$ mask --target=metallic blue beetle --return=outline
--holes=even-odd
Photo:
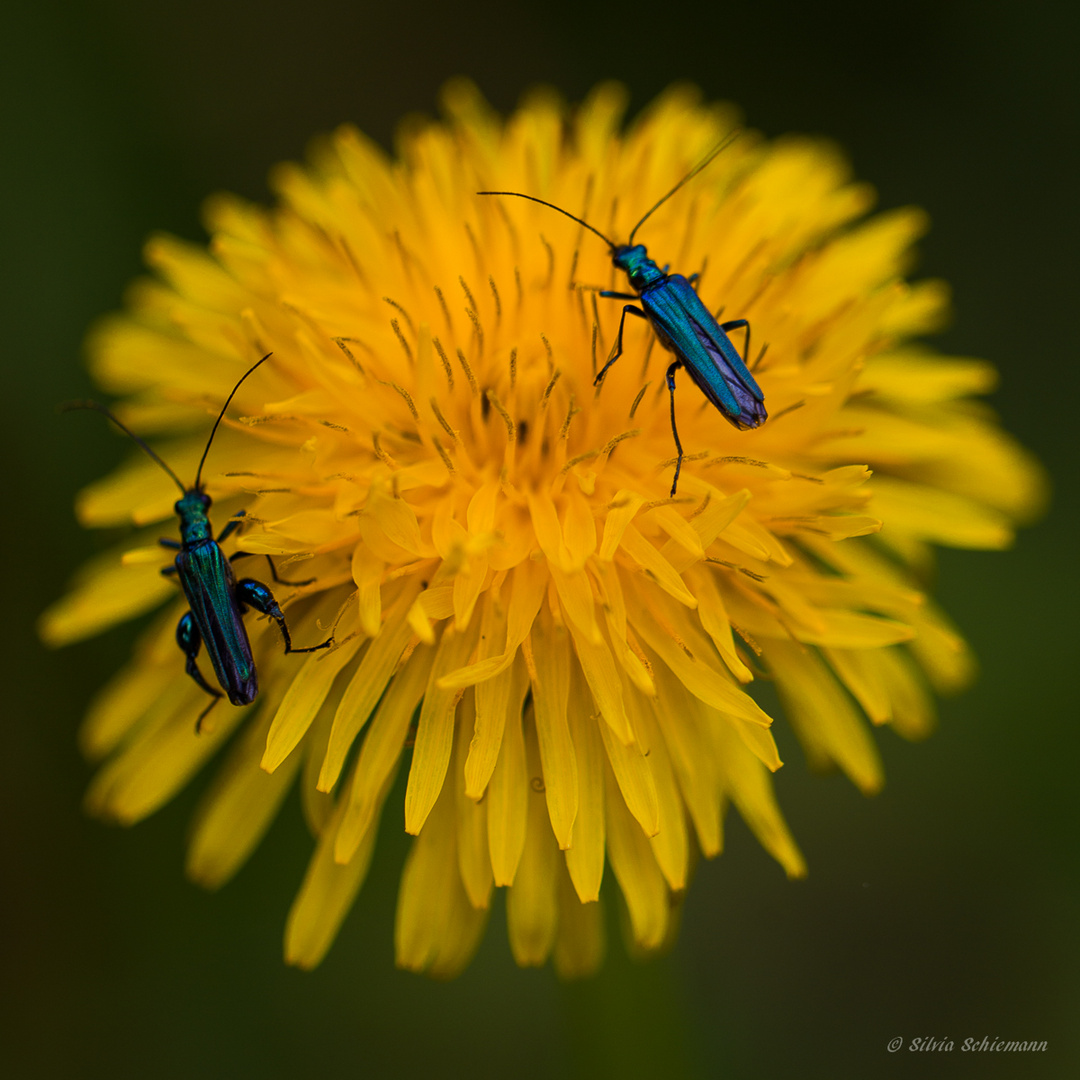
[[[717,410],[738,429],[745,430],[759,427],[767,418],[762,392],[748,368],[750,327],[746,318],[719,323],[703,304],[693,286],[699,275],[668,274],[668,267],[661,268],[648,255],[644,245],[633,243],[634,235],[653,212],[702,169],[731,142],[728,137],[653,206],[636,224],[626,244],[616,244],[582,219],[545,200],[517,192],[484,191],[477,194],[521,197],[554,209],[593,232],[607,244],[614,266],[626,273],[634,294],[603,290],[601,297],[639,302],[641,306],[624,305],[618,333],[608,359],[594,380],[597,385],[613,363],[621,356],[624,325],[627,313],[648,320],[661,344],[677,358],[667,367],[666,378],[670,396],[672,430],[677,452],[671,495],[676,493],[684,453],[676,427],[674,405],[675,373],[682,366]],[[740,355],[727,334],[738,329],[746,329],[744,356]]]
[[[220,422],[239,387],[271,354],[266,355],[248,370],[236,384],[218,415],[200,461],[194,485],[186,489],[173,470],[140,438],[133,433],[106,408],[95,402],[76,403],[67,408],[88,408],[102,413],[135,441],[154,460],[170,475],[183,494],[174,507],[179,519],[181,540],[161,538],[160,545],[177,551],[174,563],[161,571],[167,577],[175,574],[191,609],[180,619],[175,637],[186,658],[186,671],[212,699],[196,721],[196,732],[211,709],[225,694],[236,707],[254,702],[258,692],[257,672],[243,617],[249,607],[275,620],[283,636],[286,653],[308,653],[331,646],[333,638],[310,648],[294,648],[283,613],[269,588],[254,579],[236,580],[231,563],[251,553],[238,552],[227,558],[219,545],[241,525],[244,511],[238,513],[215,540],[208,513],[213,501],[201,488],[201,471]],[[198,667],[197,656],[204,642],[223,695],[209,684]],[[272,560],[267,556],[274,581],[298,586],[313,581],[285,582],[278,576]]]

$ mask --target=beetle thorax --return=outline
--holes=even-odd
[[[664,278],[664,273],[648,255],[644,245],[621,245],[615,248],[612,255],[614,265],[628,274],[631,286],[638,292]]]
[[[180,528],[182,540],[186,543],[214,538],[208,516],[208,511],[212,502],[211,498],[203,492],[191,490],[176,502],[174,508],[180,519]]]

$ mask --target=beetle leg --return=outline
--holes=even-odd
[[[688,283],[695,287],[695,291],[699,291],[700,282],[707,268],[708,262],[708,256],[706,255],[701,264],[701,270],[692,274],[688,278]],[[698,284],[694,285],[696,281]]]
[[[170,550],[179,550],[183,547],[181,543],[170,538],[159,538],[158,544]],[[164,576],[168,577],[177,573],[177,568],[174,562],[162,568],[160,572]]]
[[[291,638],[283,612],[269,588],[261,583],[252,579],[244,579],[237,583],[236,590],[237,599],[240,604],[250,606],[260,613],[268,616],[276,622],[283,635],[286,653],[304,653],[317,651],[333,644],[333,636],[319,645],[305,648],[296,648],[292,646]]]
[[[745,319],[739,319],[726,322],[720,324],[720,329],[726,333],[741,328],[745,328],[746,332],[746,338],[744,346],[744,364],[749,364],[750,342],[750,335],[751,331],[749,322]]]
[[[677,456],[671,493],[671,497],[675,496],[684,453],[677,431],[675,416],[674,394],[675,388],[675,372],[681,365],[681,361],[675,360],[667,369],[666,377],[670,398],[670,416],[673,435],[677,450]]]
[[[312,583],[317,579],[314,577],[300,581],[280,578],[277,573],[276,568],[270,555],[266,555],[273,579],[276,583],[297,586],[304,586]],[[228,558],[231,563],[243,558],[257,553],[242,551],[236,551]]]
[[[627,300],[636,300],[640,298],[635,294],[628,294],[620,292],[608,290],[600,290],[599,295],[603,298]]]
[[[604,366],[594,379],[594,385],[598,385],[608,369],[622,355],[622,343],[625,318],[628,313],[647,320],[645,312],[631,305],[624,305],[618,333],[610,355]]]
[[[245,523],[242,519],[246,516],[246,510],[240,509],[226,525],[216,540],[220,544]],[[310,585],[317,578],[311,578],[300,581],[287,580],[279,577],[274,562],[268,553],[266,556],[273,580],[277,583],[298,586]],[[229,556],[230,562],[255,554],[251,552],[238,551]]]
[[[246,511],[242,508],[231,518],[217,538],[217,542],[220,544],[245,523],[241,520],[246,516]]]
[[[210,703],[199,716],[196,722],[196,733],[200,730],[203,720],[210,710],[224,695],[208,684],[197,665],[196,659],[201,646],[201,635],[190,610],[182,617],[177,626],[176,639],[179,646],[186,656],[186,672],[212,699]]]

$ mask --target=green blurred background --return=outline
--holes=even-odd
[[[1077,77],[1075,4],[1019,2],[653,4],[420,2],[198,0],[174,7],[127,0],[41,0],[4,6],[1,311],[4,360],[3,738],[0,744],[0,844],[4,1001],[0,1014],[0,1072],[15,1077],[280,1077],[330,1070],[345,1075],[857,1077],[903,1075],[1058,1077],[1080,1075],[1076,759],[1076,584],[1078,383],[1075,354]],[[205,894],[182,878],[183,840],[200,784],[135,830],[113,829],[84,818],[79,803],[89,775],[74,738],[87,698],[128,655],[132,626],[54,655],[36,643],[33,620],[102,539],[79,531],[71,512],[73,494],[127,453],[104,425],[56,416],[55,403],[92,392],[81,362],[81,338],[94,317],[117,306],[152,229],[202,240],[198,209],[205,195],[223,188],[265,202],[268,167],[301,156],[310,137],[349,119],[388,147],[400,117],[433,110],[442,81],[470,74],[503,113],[531,83],[549,82],[577,101],[602,77],[626,81],[636,110],[676,78],[743,105],[749,122],[771,136],[797,130],[835,136],[889,208],[916,201],[933,215],[917,272],[952,281],[957,314],[940,347],[996,361],[1004,379],[994,401],[1006,424],[1050,466],[1057,490],[1051,514],[1006,554],[944,552],[937,594],[974,643],[984,669],[975,689],[943,705],[940,732],[919,746],[879,732],[889,782],[869,801],[838,776],[811,777],[783,728],[778,796],[812,868],[808,881],[790,884],[733,814],[724,856],[699,868],[674,952],[650,964],[628,961],[613,924],[608,964],[597,979],[573,985],[513,965],[498,911],[473,966],[449,985],[395,971],[392,952],[393,906],[405,845],[396,816],[388,812],[370,879],[325,964],[305,975],[281,962],[282,923],[311,847],[294,800],[242,874],[218,894]],[[965,1036],[1049,1040],[1039,1057],[960,1053]],[[953,1053],[887,1052],[895,1036],[956,1039]]]

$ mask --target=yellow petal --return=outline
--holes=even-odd
[[[650,837],[656,835],[659,827],[659,811],[655,784],[648,762],[639,741],[627,746],[615,738],[608,724],[599,726],[608,761],[626,805],[646,835]]]
[[[88,527],[106,527],[137,522],[146,523],[161,522],[161,531],[175,533],[175,524],[167,525],[178,490],[157,465],[140,454],[105,478],[86,487],[77,495],[76,512],[79,522]],[[180,453],[186,456],[191,445],[186,441],[158,448],[162,457],[172,463]]]
[[[642,496],[624,489],[619,491],[609,505],[609,510],[606,518],[603,536],[599,552],[599,559],[607,561],[611,561],[622,544],[625,532],[630,523],[646,500]]]
[[[554,967],[562,978],[583,978],[595,973],[602,962],[605,949],[604,909],[599,903],[582,903],[578,897],[566,867],[557,867],[558,901],[559,906],[557,934],[554,952]]]
[[[772,722],[767,714],[723,672],[712,665],[709,658],[715,655],[704,638],[687,619],[681,617],[680,609],[672,608],[667,612],[674,626],[665,631],[651,612],[643,608],[634,619],[634,629],[691,692],[707,704],[727,714],[767,728]]]
[[[402,619],[388,619],[385,628],[369,645],[350,682],[335,716],[327,753],[319,778],[319,791],[330,791],[337,781],[351,745],[382,695],[410,639],[411,629]],[[412,603],[416,586],[399,597],[398,604],[406,609]]]
[[[648,706],[653,709],[657,727],[662,734],[683,799],[691,816],[702,852],[708,857],[716,856],[722,850],[720,766],[710,748],[709,727],[722,721],[718,714],[693,697],[666,667],[657,671],[658,693],[656,701]]]
[[[635,713],[635,726],[640,725],[649,746],[648,764],[655,783],[658,806],[658,829],[651,839],[654,855],[670,889],[676,893],[686,888],[689,859],[689,846],[684,807],[665,741],[658,727],[653,707],[642,701],[640,710]]]
[[[531,780],[539,780],[541,766],[534,724],[528,724],[526,766],[530,781],[525,842],[512,887],[507,896],[507,924],[511,948],[516,962],[521,966],[540,966],[546,961],[554,944],[557,925],[556,878],[557,847],[551,831],[545,799],[541,790],[543,783],[532,785]]]
[[[458,668],[474,647],[475,635],[456,631],[452,625],[445,625],[437,651],[422,705],[405,799],[405,831],[417,836],[436,801],[442,788],[452,749],[455,711],[460,691],[439,689],[436,682],[440,675]]]
[[[709,635],[729,670],[742,684],[752,681],[753,675],[740,658],[736,650],[731,625],[721,592],[711,569],[699,566],[690,573],[690,581],[699,602],[699,616],[703,627]]]
[[[993,365],[978,359],[939,356],[922,350],[901,349],[873,357],[860,377],[860,386],[895,400],[900,399],[920,405],[927,405],[943,400],[991,392],[999,381]]]
[[[201,735],[195,732],[196,720],[205,706],[206,695],[184,675],[179,674],[171,693],[155,702],[150,708],[136,739],[98,772],[87,793],[86,802],[89,812],[126,824],[132,824],[148,816],[171,798],[215,752],[251,707],[217,705],[216,726],[207,725]],[[262,705],[272,695],[264,688]]]
[[[530,672],[541,768],[551,826],[561,850],[570,847],[573,827],[578,805],[578,775],[576,759],[568,723],[568,703],[571,662],[569,636],[565,628],[554,625],[550,616],[534,626],[529,652],[534,660]]]
[[[905,651],[897,649],[872,651],[825,650],[825,654],[830,664],[875,724],[890,722],[902,736],[914,739],[925,737],[934,725],[934,709],[919,673]]]
[[[789,877],[796,878],[806,876],[805,862],[790,833],[776,803],[770,776],[760,762],[739,745],[736,735],[728,725],[716,725],[712,732],[722,764],[724,787],[761,844],[783,866]]]
[[[958,495],[921,485],[879,476],[874,483],[874,497],[871,505],[875,515],[889,523],[882,537],[888,541],[890,528],[913,533],[922,539],[952,546],[982,549],[1001,549],[1010,544],[1014,532],[1004,515]]]
[[[924,682],[907,652],[899,649],[884,650],[877,654],[879,673],[889,695],[891,706],[890,725],[903,737],[909,739],[920,739],[926,737],[933,729],[936,720],[934,704],[928,693]]]
[[[440,678],[440,685],[445,688],[463,688],[493,677],[509,667],[533,623],[547,589],[548,578],[544,569],[533,560],[527,559],[513,570],[511,586],[511,597],[507,619],[506,646],[501,654],[490,656]]]
[[[577,636],[582,637],[595,647],[601,643],[602,637],[597,621],[595,600],[590,580],[586,572],[582,570],[567,574],[562,572],[556,565],[550,565],[549,571],[556,588],[564,614],[575,625]]]
[[[312,653],[303,660],[293,678],[269,729],[261,766],[267,772],[272,773],[287,759],[305,734],[327,696],[336,677],[354,658],[361,644],[361,638],[355,637],[337,647]]]
[[[693,524],[671,506],[661,506],[652,510],[648,516],[671,538],[660,552],[675,566],[676,557],[680,560],[687,555],[692,563],[704,557],[705,551],[699,532],[695,529]]]
[[[74,589],[51,606],[39,619],[38,633],[46,644],[55,647],[81,640],[143,613],[157,606],[167,597],[176,596],[176,586],[161,575],[159,566],[145,564],[125,566],[121,561],[122,552],[113,552],[87,565]]]
[[[364,522],[374,524],[390,542],[415,557],[425,557],[435,554],[434,549],[424,542],[414,508],[403,498],[390,498],[382,487],[373,487],[363,516]]]
[[[565,546],[572,566],[583,567],[587,558],[596,550],[597,540],[595,523],[589,504],[579,491],[571,489],[566,494],[567,508],[563,524],[563,534]]]
[[[475,908],[489,908],[493,877],[488,846],[487,819],[487,801],[475,801],[468,797],[465,787],[465,764],[475,719],[474,693],[466,692],[461,703],[452,768],[457,823],[458,863],[462,881],[470,901]]]
[[[773,533],[751,517],[744,514],[727,526],[722,535],[724,540],[740,550],[765,561],[770,561],[782,567],[791,566],[793,561],[790,555]],[[860,532],[854,535],[864,534]]]
[[[203,800],[196,815],[186,861],[186,872],[191,879],[207,888],[217,888],[228,880],[245,861],[263,837],[292,786],[301,763],[301,755],[291,756],[282,767],[269,776],[259,765],[272,713],[264,709],[257,723],[249,725],[236,744]]]
[[[745,488],[725,498],[713,488],[710,492],[711,498],[702,512],[694,517],[691,523],[699,537],[702,548],[708,548],[713,542],[739,515],[752,497],[751,491]]]
[[[338,828],[334,857],[340,864],[350,861],[362,839],[373,829],[384,788],[396,772],[412,719],[427,686],[435,652],[433,648],[420,645],[392,681],[372,721],[359,753],[354,777],[348,796],[343,798],[345,809]]]
[[[613,652],[636,688],[647,696],[654,696],[656,691],[649,669],[641,657],[629,645],[627,634],[627,617],[625,601],[618,568],[610,562],[598,561],[595,567],[601,592],[600,600],[604,613]]]
[[[551,565],[567,573],[578,569],[565,545],[555,505],[548,495],[541,493],[530,493],[528,497],[529,508],[538,543]]]
[[[847,648],[825,648],[823,654],[837,675],[862,707],[873,723],[878,724],[887,722],[892,717],[892,705],[881,677],[881,672],[877,661],[878,653]]]
[[[607,643],[593,644],[578,628],[573,622],[568,622],[579,664],[596,706],[604,720],[623,743],[628,744],[634,739],[626,713],[621,679]]]
[[[569,718],[578,772],[578,809],[575,821],[572,846],[565,853],[566,865],[578,897],[582,903],[598,900],[604,868],[605,852],[605,825],[603,792],[604,752],[597,719],[592,716],[588,701],[588,693],[579,671],[572,666],[569,705]]]
[[[829,671],[817,656],[795,644],[771,640],[766,649],[766,655],[787,714],[811,762],[820,768],[835,762],[864,793],[871,794],[880,789],[883,779],[879,755],[869,735],[848,699]]]
[[[358,544],[354,549],[352,560],[352,574],[358,590],[358,613],[360,626],[365,636],[371,638],[378,634],[381,624],[381,581],[386,564],[371,555],[366,546]]]
[[[319,964],[330,947],[366,876],[374,849],[377,825],[368,830],[349,862],[343,865],[334,859],[335,818],[320,839],[310,861],[302,884],[290,910],[286,924],[284,948],[286,962],[309,971]]]
[[[346,688],[340,678],[335,683],[315,719],[304,742],[303,763],[299,784],[302,814],[312,836],[322,836],[337,808],[338,800],[330,793],[322,792],[317,789],[317,782],[328,744],[333,718]]]
[[[477,720],[465,769],[466,791],[470,798],[479,800],[487,789],[499,758],[506,725],[519,719],[529,684],[524,662],[520,656],[511,669],[502,671],[486,683],[481,683],[476,687],[477,703]]]
[[[395,951],[398,966],[413,971],[426,971],[433,976],[447,978],[454,976],[468,963],[478,944],[486,921],[486,911],[472,906],[462,884],[457,863],[453,792],[445,789],[409,852],[399,891],[395,932]]]
[[[649,843],[638,824],[630,815],[611,770],[606,768],[605,798],[607,826],[607,849],[613,872],[625,897],[635,940],[644,949],[656,949],[663,941],[667,930],[669,906],[668,890]]]
[[[489,678],[476,683],[473,697],[475,710],[470,737],[471,746],[464,772],[467,793],[475,801],[482,797],[497,759],[513,683],[513,673],[508,663]],[[504,648],[506,633],[506,617],[501,605],[491,595],[490,590],[484,603],[477,649],[477,662],[470,666],[473,670]],[[440,678],[439,686],[446,686],[456,673]]]
[[[459,631],[464,631],[468,626],[474,609],[488,576],[488,560],[486,554],[465,555],[464,565],[456,576],[453,585],[453,606],[456,626]]]
[[[175,619],[173,613],[167,612],[141,644],[134,660],[109,681],[93,700],[79,733],[80,746],[89,759],[97,761],[113,750],[146,715],[149,703],[156,702],[165,695],[177,676],[177,662],[180,655],[175,642]]]
[[[501,886],[513,885],[525,841],[528,788],[522,721],[520,711],[508,713],[496,765],[487,788],[489,852],[495,884]],[[527,685],[527,677],[522,681]]]
[[[689,608],[696,608],[697,601],[687,588],[684,582],[670,562],[632,525],[628,524],[623,532],[621,548],[645,573],[651,579],[667,592]]]

